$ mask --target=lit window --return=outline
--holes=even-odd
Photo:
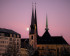
[[[12,37],[12,34],[10,34],[10,37]]]

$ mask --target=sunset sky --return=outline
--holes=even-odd
[[[27,31],[27,28],[29,28],[31,23],[32,8],[32,2],[35,3],[36,1],[36,5],[37,17],[38,29],[38,33],[41,37],[45,31],[46,21],[46,13],[47,15],[48,23],[49,31],[52,36],[63,36],[70,45],[70,0],[0,0],[0,28],[4,28],[11,29],[19,33],[20,33],[22,38],[28,38],[29,36],[29,31]]]

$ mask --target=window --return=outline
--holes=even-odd
[[[3,42],[4,44],[4,41]]]
[[[18,45],[19,45],[18,41],[17,44]]]
[[[0,33],[0,36],[4,36],[4,33]]]
[[[45,48],[48,49],[48,46]]]
[[[16,36],[19,38],[19,35]]]
[[[10,41],[12,41],[12,38],[10,38]]]
[[[12,34],[10,34],[10,37],[12,37]]]
[[[9,38],[4,38],[7,40]]]
[[[16,37],[16,34],[14,34],[14,37]]]
[[[9,44],[12,44],[12,42],[9,42]]]
[[[44,47],[41,48],[44,50]]]
[[[19,46],[16,47],[19,49]]]
[[[33,43],[32,46],[33,48]]]
[[[14,37],[14,34],[12,34],[12,37]]]
[[[19,39],[16,40],[19,41]]]
[[[1,32],[0,35],[1,37]]]
[[[33,39],[33,36],[31,36],[31,39]]]
[[[39,50],[40,48],[41,47],[36,48]]]
[[[9,33],[5,33],[6,38],[7,37],[10,37],[10,34]]]

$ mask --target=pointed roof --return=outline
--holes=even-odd
[[[36,3],[35,5],[35,23],[37,26],[37,21],[36,10]]]
[[[46,18],[46,26],[45,30],[46,30],[42,37],[45,37],[50,38],[51,36],[48,31],[48,24],[47,15]]]
[[[35,18],[36,30],[38,36],[37,24],[37,20],[36,9],[36,2],[35,5]]]
[[[48,30],[48,20],[46,15],[46,29],[44,30]]]
[[[31,26],[29,33],[30,34],[34,34],[34,27],[35,29],[34,25],[35,23],[34,14],[33,3],[32,5],[32,14],[31,23],[30,28]]]
[[[34,25],[35,21],[34,23],[34,15],[33,4],[32,5],[32,14],[31,25]]]

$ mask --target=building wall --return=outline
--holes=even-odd
[[[55,45],[51,44],[40,44],[36,46],[38,47],[37,48],[39,52],[39,56],[43,55],[47,55],[56,56],[62,56],[61,53],[63,53],[64,50],[68,50],[66,51],[70,52],[69,49],[70,51],[70,46],[68,45],[59,45],[53,44]]]
[[[37,35],[35,34],[30,34],[29,37],[29,44],[35,49],[36,49],[37,41]]]
[[[2,53],[3,55],[6,51],[9,44],[11,45],[14,39],[16,44],[16,45],[19,50],[20,53],[21,42],[20,37],[17,33],[17,38],[15,34],[14,33],[14,37],[11,33],[10,36],[6,37],[8,36],[5,36],[5,33],[0,33],[0,56],[2,56]]]
[[[21,56],[29,56],[28,50],[24,48],[21,48]]]

